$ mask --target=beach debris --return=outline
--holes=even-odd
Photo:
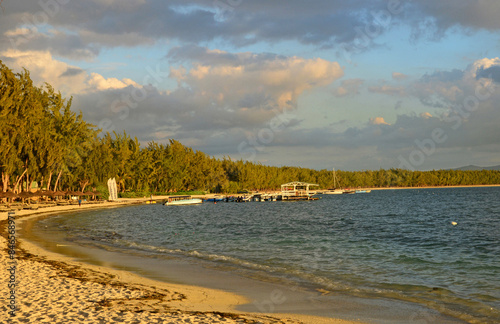
[[[320,288],[316,289],[317,292],[318,290],[319,294],[320,292],[322,296],[327,295],[331,293],[331,291]]]

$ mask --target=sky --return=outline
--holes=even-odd
[[[298,166],[316,169],[369,170],[396,168],[415,170],[449,169],[472,164],[483,166],[500,165],[500,0],[313,0],[309,1],[287,0],[85,0],[2,0],[0,11],[0,60],[17,73],[26,67],[37,86],[47,82],[72,101],[72,109],[98,128],[101,135],[107,132],[125,132],[145,146],[150,142],[166,143],[173,139],[211,156],[278,166]]]

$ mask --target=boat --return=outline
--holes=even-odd
[[[343,194],[344,192],[344,190],[342,189],[328,189],[328,190],[323,192],[323,194],[333,195],[334,194]]]
[[[368,189],[369,190],[361,189],[360,190],[356,190],[355,193],[369,193],[372,191]]]
[[[223,198],[208,198],[203,201],[208,202],[213,202],[211,203],[217,202],[221,202],[226,200]]]
[[[317,200],[317,198],[311,196],[314,194],[308,189],[312,186],[319,186],[318,184],[314,184],[302,182],[295,181],[295,182],[286,183],[281,185],[281,192],[282,200],[285,201],[309,200]]]
[[[163,204],[167,206],[176,205],[187,205],[200,204],[204,201],[203,200],[199,198],[193,198],[190,196],[174,196],[176,197],[171,197]]]
[[[336,188],[336,176],[335,170],[333,167],[333,174],[334,186],[335,188],[331,189],[327,189],[329,190],[323,192],[323,194],[343,194],[344,192],[344,190],[339,188]]]
[[[343,192],[343,194],[355,194],[356,192],[356,190],[349,189],[345,189]]]

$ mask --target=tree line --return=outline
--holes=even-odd
[[[281,184],[293,181],[300,181],[319,184],[320,188],[347,187],[408,187],[500,184],[500,171],[457,171],[449,170],[415,171],[400,169],[357,171],[336,171],[335,184],[332,170],[316,170],[298,167],[276,167],[240,160],[235,161],[227,157],[217,159],[190,148],[173,139],[166,144],[151,142],[143,148],[136,139],[125,133],[106,133],[103,137],[98,137],[99,129],[83,120],[81,112],[77,114],[71,110],[71,99],[66,99],[46,82],[41,88],[34,85],[27,70],[16,74],[0,61],[0,156],[1,190],[18,192],[29,189],[33,186],[47,190],[64,190],[83,191],[88,188],[106,191],[107,178],[115,177],[121,194],[132,193],[139,195],[193,191],[232,193],[244,190],[279,190]]]

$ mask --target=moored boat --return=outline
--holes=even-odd
[[[169,205],[167,206],[176,205],[187,205],[200,204],[204,201],[203,200],[199,198],[193,198],[190,196],[174,196],[176,197],[171,197],[166,201],[164,205]]]
[[[213,202],[211,203],[217,202],[221,202],[225,200],[224,198],[208,198],[203,201],[208,202]]]
[[[286,183],[281,185],[281,197],[283,201],[311,200],[317,200],[317,198],[312,197],[313,193],[309,190],[311,186],[319,186],[318,184],[314,184],[295,181],[295,182]]]
[[[328,189],[328,190],[323,192],[323,194],[327,194],[331,195],[338,194],[343,194],[344,192],[344,190],[342,189]]]
[[[335,194],[343,194],[345,190],[338,188],[337,189],[336,176],[335,170],[333,167],[333,179],[334,187],[333,189],[329,189],[323,192],[323,194],[330,194],[328,195]]]

